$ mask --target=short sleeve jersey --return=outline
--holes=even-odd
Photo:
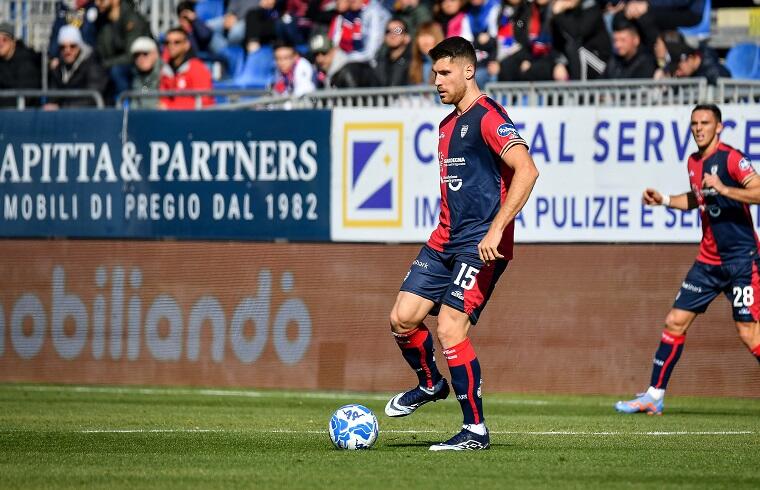
[[[720,142],[715,152],[702,158],[696,153],[689,156],[688,169],[691,189],[695,195],[700,209],[703,235],[697,260],[706,264],[719,265],[748,259],[758,254],[758,239],[753,226],[752,217],[748,205],[732,199],[721,196],[711,189],[702,189],[702,180],[705,173],[716,174],[726,186],[741,188],[756,175],[750,160],[739,151]]]
[[[502,161],[502,155],[515,145],[529,146],[521,137],[503,107],[485,95],[481,95],[471,106],[459,115],[455,110],[440,123],[438,151],[440,175],[441,207],[438,226],[431,235],[428,244],[433,249],[442,252],[466,252],[477,254],[477,245],[485,235],[501,205],[505,201],[514,171]],[[505,229],[498,250],[507,260],[512,258],[514,235],[514,225],[512,221]]]

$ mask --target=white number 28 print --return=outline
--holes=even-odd
[[[734,300],[732,305],[735,307],[741,307],[743,306],[748,307],[754,304],[754,292],[752,286],[747,286],[743,288],[736,285],[733,289]]]
[[[479,271],[479,269],[462,262],[460,270],[455,280],[454,279],[454,284],[459,286],[464,289],[468,290],[472,289],[475,284],[476,280],[476,276]]]

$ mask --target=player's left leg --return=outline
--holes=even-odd
[[[754,356],[760,363],[760,270],[758,266],[759,260],[753,260],[737,264],[732,264],[729,268],[732,278],[730,286],[725,291],[727,298],[731,303],[736,327],[740,338]]]
[[[754,322],[736,322],[736,328],[741,339],[756,359],[760,362],[760,322],[756,321]]]
[[[508,262],[501,260],[485,266],[477,257],[466,256],[458,258],[453,271],[452,283],[445,296],[438,318],[437,336],[442,346],[451,374],[451,383],[463,414],[463,429],[448,441],[430,447],[432,451],[451,450],[470,450],[489,449],[490,439],[483,412],[481,387],[482,383],[480,364],[468,335],[471,326],[476,323],[492,292],[497,281],[506,268]]]

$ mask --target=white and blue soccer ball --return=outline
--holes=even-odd
[[[331,440],[336,448],[347,450],[370,449],[376,440],[378,435],[378,422],[376,417],[370,409],[362,405],[356,404],[349,404],[341,407],[335,411],[331,418],[328,431]]]

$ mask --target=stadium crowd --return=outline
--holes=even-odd
[[[45,71],[49,89],[93,89],[112,102],[123,91],[205,90],[215,87],[266,88],[283,95],[300,95],[322,88],[382,87],[432,84],[429,50],[445,37],[462,36],[474,44],[478,60],[477,80],[481,86],[490,81],[549,81],[681,77],[704,77],[713,85],[719,77],[731,76],[705,41],[696,46],[687,42],[677,29],[699,24],[706,13],[705,0],[215,0],[182,0],[176,6],[176,26],[155,36],[132,0],[60,0],[43,71],[43,57],[15,37],[13,25],[0,18],[0,90],[42,88]],[[168,95],[133,99],[137,107],[175,109],[194,107],[193,97]],[[47,99],[44,108],[77,107],[95,104],[89,98]],[[0,106],[14,106],[14,99],[0,99]],[[213,97],[204,97],[203,105],[213,104]]]

